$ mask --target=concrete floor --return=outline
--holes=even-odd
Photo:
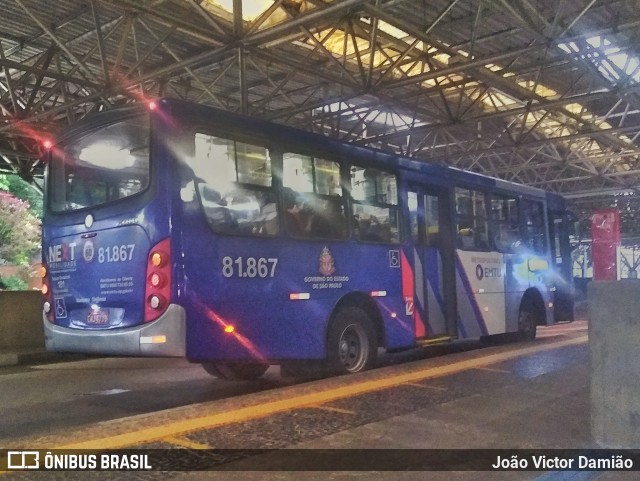
[[[128,472],[127,479],[220,480],[336,480],[365,478],[369,480],[467,480],[606,481],[640,479],[637,473],[606,473],[586,471],[462,471],[463,456],[473,456],[476,451],[464,451],[445,462],[448,471],[406,471],[384,472],[363,471],[369,460],[360,458],[352,463],[359,471],[300,471],[319,459],[326,449],[414,450],[451,449],[476,450],[505,449],[505,455],[515,449],[591,449],[597,447],[592,439],[590,425],[589,358],[585,322],[539,329],[539,339],[532,343],[499,345],[385,367],[355,376],[321,380],[104,423],[70,433],[35,440],[37,447],[69,446],[74,442],[90,440],[92,446],[117,446],[149,449],[164,448],[165,459],[155,459],[170,472]],[[239,471],[174,471],[194,456],[206,456],[206,452],[188,451],[184,448],[293,449],[283,458],[281,450],[226,463],[223,467]],[[6,473],[2,479],[62,479],[67,480],[122,479],[123,473],[113,472]],[[417,456],[415,451],[365,451],[373,467],[387,454],[397,463],[403,456]],[[290,471],[259,471],[284,460]],[[434,454],[424,450],[425,457]]]

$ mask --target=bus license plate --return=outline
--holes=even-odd
[[[92,311],[88,314],[87,319],[87,324],[98,325],[107,324],[109,320],[109,316],[108,311],[100,310]]]

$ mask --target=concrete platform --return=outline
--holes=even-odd
[[[346,471],[304,471],[306,463],[313,463],[315,450],[340,449],[370,449],[367,455],[376,457],[376,450],[489,449],[561,449],[588,450],[597,448],[590,434],[589,359],[586,322],[576,323],[539,329],[538,341],[529,343],[496,345],[403,364],[392,365],[357,375],[321,380],[104,423],[71,433],[19,442],[27,448],[100,449],[110,448],[163,449],[161,458],[155,458],[166,472],[149,472],[139,479],[203,480],[207,479],[258,480],[372,479],[377,480],[467,480],[606,481],[639,479],[638,472],[627,473],[588,471],[470,471],[454,470],[436,471],[379,472],[358,470]],[[292,449],[290,471],[267,472],[270,452],[225,462],[225,472],[213,471],[180,472],[181,468],[203,469],[202,464],[190,465],[194,458],[206,464],[208,449]],[[98,473],[65,473],[64,480],[120,479],[122,472]],[[16,479],[31,479],[48,473],[33,473]]]
[[[5,349],[0,349],[0,367],[41,364],[43,363],[60,362],[82,359],[87,356],[80,354],[72,354],[48,352],[43,348],[27,348]]]

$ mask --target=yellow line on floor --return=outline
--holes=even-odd
[[[325,405],[312,405],[308,406],[305,406],[309,408],[317,409],[334,412],[345,414],[355,415],[357,413],[354,411],[345,409],[337,408]]]
[[[448,389],[447,388],[425,384],[414,382],[408,382],[403,384],[406,385],[422,388],[438,390],[442,391],[446,391]]]
[[[448,375],[477,367],[567,346],[587,343],[587,335],[554,343],[546,343],[478,357],[445,365],[378,379],[351,384],[321,391],[263,403],[258,405],[249,406],[230,411],[217,413],[190,419],[168,423],[161,426],[146,428],[126,433],[57,447],[57,449],[91,449],[95,450],[116,449],[159,440],[168,437],[177,436],[197,430],[206,429],[228,424],[242,422],[300,408],[322,404],[336,400],[426,379]]]
[[[211,446],[201,443],[195,442],[183,437],[169,436],[171,437],[165,437],[161,440],[164,442],[185,448],[198,450],[211,449]]]
[[[508,370],[495,368],[481,367],[477,367],[473,369],[480,370],[494,372],[501,373],[505,373],[512,374],[512,371]]]

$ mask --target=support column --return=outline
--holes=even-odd
[[[640,445],[640,351],[640,280],[624,280],[620,281],[592,281],[588,289],[589,311],[589,339],[591,370],[591,422],[593,439],[603,448],[632,448],[637,449]]]

